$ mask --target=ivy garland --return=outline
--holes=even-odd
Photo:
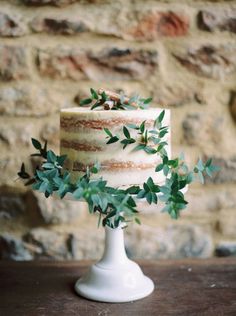
[[[25,185],[31,185],[32,189],[42,192],[47,198],[55,192],[60,198],[64,198],[65,194],[71,193],[74,199],[79,200],[83,199],[87,202],[90,213],[98,213],[98,225],[108,226],[112,228],[118,227],[121,223],[125,224],[133,220],[140,225],[137,207],[136,200],[141,199],[146,200],[148,204],[157,204],[159,201],[165,204],[161,212],[168,212],[172,219],[176,219],[180,216],[180,212],[185,208],[188,203],[185,199],[184,194],[181,190],[194,181],[198,179],[203,183],[206,175],[211,177],[213,172],[220,170],[217,166],[212,165],[212,159],[208,159],[205,163],[200,158],[197,163],[192,169],[187,166],[183,154],[173,160],[169,158],[166,150],[167,142],[163,140],[164,136],[168,133],[168,126],[163,126],[163,121],[165,113],[164,109],[156,119],[152,128],[148,129],[144,120],[140,125],[129,124],[123,127],[121,135],[113,135],[109,129],[104,128],[104,140],[106,136],[106,144],[110,146],[116,142],[120,142],[123,149],[132,144],[136,144],[134,150],[143,150],[146,154],[153,155],[157,155],[161,158],[161,162],[156,166],[155,171],[157,173],[162,171],[166,178],[164,185],[157,185],[150,176],[141,186],[134,186],[124,189],[111,187],[107,185],[107,181],[99,176],[100,165],[96,162],[93,167],[88,167],[84,175],[75,182],[71,181],[71,173],[63,167],[66,159],[66,155],[58,156],[51,150],[47,150],[47,142],[43,145],[37,140],[32,137],[32,143],[37,152],[30,156],[40,157],[40,163],[35,169],[31,175],[25,170],[25,164],[22,163],[18,176],[25,181]],[[134,108],[134,104],[139,108],[146,108],[151,101],[151,98],[143,99],[138,96],[134,96],[129,99],[123,96],[117,99],[117,95],[108,96],[104,90],[97,92],[91,88],[91,98],[80,101],[82,106],[92,104],[91,110],[102,106],[106,109],[111,110],[122,110]]]

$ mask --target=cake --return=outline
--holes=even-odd
[[[108,128],[112,134],[120,135],[122,140],[124,137],[122,130],[124,125],[131,124],[135,124],[139,125],[146,120],[146,126],[152,128],[154,122],[163,109],[157,108],[152,108],[145,110],[138,109],[136,110],[91,110],[87,108],[79,107],[61,109],[60,118],[60,151],[61,155],[67,155],[66,166],[70,171],[74,182],[79,177],[83,175],[86,170],[87,166],[93,166],[96,162],[100,162],[101,168],[98,175],[108,181],[108,185],[115,187],[138,185],[142,184],[150,175],[159,184],[163,183],[165,177],[162,172],[155,173],[155,166],[161,162],[161,158],[157,155],[148,154],[142,150],[134,151],[134,148],[138,143],[128,145],[124,150],[120,142],[113,143],[108,145],[104,128]],[[170,126],[170,111],[166,110],[163,122],[163,126]],[[131,136],[136,135],[137,131],[129,129]],[[165,148],[170,155],[170,144]],[[164,139],[169,143],[170,133]]]

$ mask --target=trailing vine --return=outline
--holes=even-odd
[[[136,145],[134,150],[142,150],[149,155],[156,155],[161,158],[161,162],[156,166],[155,171],[157,173],[162,171],[165,177],[165,183],[161,185],[156,184],[152,177],[147,178],[142,186],[132,186],[126,189],[118,188],[114,188],[107,185],[107,181],[99,176],[99,172],[102,167],[97,162],[91,167],[87,167],[86,172],[74,182],[71,181],[71,174],[64,166],[66,155],[61,156],[47,149],[47,141],[43,145],[37,140],[32,137],[32,145],[38,151],[30,156],[40,157],[40,163],[31,174],[26,171],[24,162],[22,164],[18,175],[25,183],[25,185],[30,185],[32,189],[43,193],[46,198],[56,193],[62,199],[68,194],[72,195],[75,200],[84,200],[88,203],[89,213],[98,213],[98,225],[108,226],[112,228],[116,228],[122,223],[126,224],[133,220],[140,225],[137,207],[137,200],[142,199],[146,200],[148,204],[157,204],[161,201],[164,205],[162,211],[168,213],[172,218],[176,219],[180,216],[180,212],[186,207],[187,203],[183,191],[189,184],[198,179],[203,183],[205,176],[210,176],[220,168],[213,165],[211,158],[204,162],[200,158],[194,168],[189,168],[186,163],[183,154],[171,160],[168,156],[166,148],[168,144],[164,139],[168,131],[168,126],[163,126],[163,121],[165,114],[164,109],[156,119],[151,129],[146,128],[146,123],[144,120],[140,125],[130,124],[124,126],[120,135],[113,135],[109,128],[104,128],[104,141],[109,146],[116,142],[120,142],[121,146],[121,150],[132,144]],[[110,97],[103,89],[97,92],[91,88],[91,98],[87,99],[81,101],[82,105],[87,105],[91,104],[91,110],[102,106],[106,108],[107,102],[113,101],[109,105],[109,110],[123,110],[133,106],[144,108],[147,104],[151,102],[151,98],[143,99],[137,96],[129,99],[123,96],[120,100],[115,93]]]

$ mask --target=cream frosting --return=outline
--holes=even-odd
[[[162,172],[155,173],[155,166],[162,161],[159,156],[148,154],[142,150],[136,151],[133,150],[137,143],[128,145],[123,151],[121,142],[119,142],[107,145],[106,135],[103,128],[107,126],[113,135],[120,135],[121,139],[125,138],[122,131],[123,126],[132,123],[140,125],[142,121],[146,120],[147,124],[151,127],[156,119],[163,109],[157,108],[153,108],[146,110],[93,110],[79,107],[75,108],[61,109],[61,122],[60,137],[61,141],[60,152],[67,155],[67,165],[71,172],[73,180],[84,174],[82,171],[78,171],[78,166],[84,166],[91,165],[98,161],[101,165],[101,169],[99,175],[108,181],[108,185],[116,187],[142,184],[150,175],[158,184],[163,183],[164,179]],[[170,126],[170,111],[166,110],[163,122],[163,126]],[[136,131],[129,129],[131,136],[136,135]],[[170,143],[170,130],[165,139]],[[170,144],[166,148],[170,156]]]

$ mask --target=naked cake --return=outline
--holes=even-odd
[[[98,174],[108,181],[108,185],[115,187],[135,185],[141,185],[150,175],[159,184],[163,183],[164,177],[162,172],[155,173],[155,166],[161,162],[161,158],[155,154],[155,155],[148,154],[142,150],[134,151],[134,147],[138,144],[131,144],[122,150],[122,144],[118,142],[107,145],[107,138],[103,128],[108,128],[113,135],[122,135],[122,129],[124,125],[131,124],[139,125],[146,120],[146,126],[151,128],[155,120],[163,109],[157,108],[152,108],[145,110],[138,109],[136,110],[119,110],[115,111],[109,110],[91,110],[87,108],[78,107],[61,109],[60,118],[60,151],[62,155],[67,155],[66,167],[70,170],[74,181],[79,177],[84,174],[87,166],[92,166],[98,161],[102,167]],[[170,111],[166,109],[163,125],[170,126]],[[169,144],[170,132],[165,138]],[[170,144],[166,148],[169,156],[170,152]],[[133,132],[137,132],[130,129],[131,137]]]

